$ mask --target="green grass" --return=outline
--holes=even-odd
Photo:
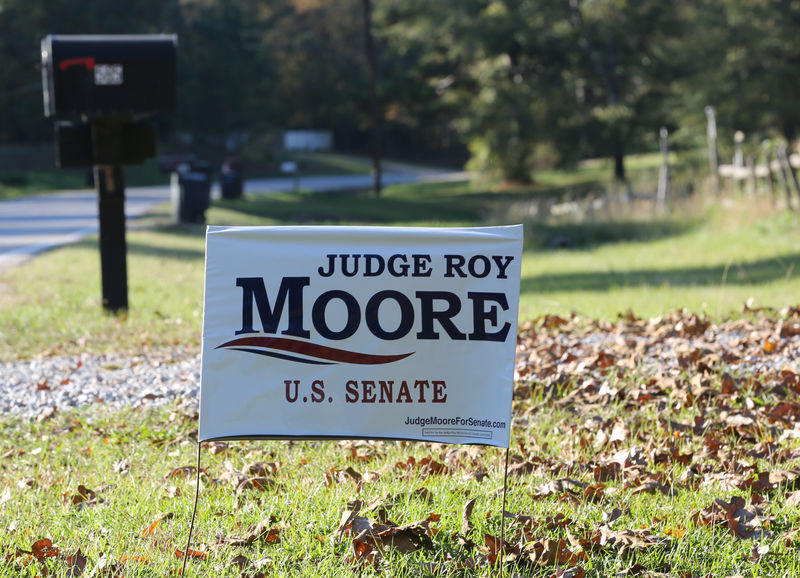
[[[522,296],[522,316],[526,318],[547,311],[555,313],[577,312],[585,316],[607,318],[627,307],[642,316],[662,315],[672,309],[684,308],[719,319],[735,314],[747,300],[753,299],[756,305],[779,308],[795,304],[800,298],[798,276],[800,269],[800,220],[793,214],[774,215],[749,221],[744,213],[728,214],[718,210],[710,219],[688,225],[676,225],[675,233],[652,239],[625,241],[572,251],[546,251],[528,255],[523,263]]]
[[[609,544],[591,549],[579,563],[589,576],[648,575],[780,576],[800,574],[795,544],[781,538],[800,524],[797,508],[786,504],[787,487],[768,490],[761,506],[769,517],[770,536],[752,540],[735,539],[722,527],[701,525],[694,515],[717,500],[742,496],[750,509],[758,499],[754,491],[717,484],[695,485],[683,481],[689,464],[653,457],[672,446],[691,459],[699,474],[736,473],[746,478],[758,472],[800,468],[796,439],[779,439],[780,461],[748,454],[790,428],[761,411],[758,426],[745,434],[724,425],[730,413],[797,405],[767,376],[763,383],[734,374],[742,389],[729,399],[719,397],[722,367],[673,371],[675,384],[649,402],[638,395],[652,385],[649,369],[594,369],[590,363],[562,381],[520,378],[515,395],[512,464],[530,465],[529,473],[510,478],[507,511],[532,518],[530,538],[522,540],[521,527],[509,520],[507,535],[531,545],[592,538],[616,507],[622,512],[609,529],[646,531],[658,544],[625,550]],[[467,448],[406,442],[272,442],[243,442],[203,449],[200,506],[192,548],[207,555],[190,561],[189,575],[257,576],[256,570],[240,571],[236,561],[258,562],[265,576],[467,576],[488,574],[488,569],[456,570],[456,564],[478,560],[489,535],[500,534],[502,451],[478,447]],[[177,468],[195,465],[196,416],[176,404],[162,409],[134,408],[114,413],[97,406],[38,421],[0,417],[0,547],[0,576],[68,576],[69,560],[79,551],[88,558],[86,576],[102,561],[129,576],[165,576],[180,569],[175,550],[184,550],[194,494],[193,477],[170,475]],[[720,320],[736,316],[744,300],[775,308],[797,304],[800,293],[800,219],[740,201],[729,208],[702,208],[652,219],[598,220],[587,226],[561,221],[527,222],[520,307],[523,321],[573,311],[609,321],[627,309],[648,317],[684,307]],[[168,225],[163,207],[145,222],[153,227],[128,232],[130,309],[125,319],[101,314],[99,268],[96,237],[44,254],[28,264],[0,273],[0,359],[108,351],[138,351],[180,346],[199,351],[203,277],[204,227]],[[208,213],[210,224],[362,223],[366,224],[471,225],[494,223],[507,203],[540,198],[541,189],[490,192],[466,183],[391,187],[380,200],[365,194],[287,194],[216,203]],[[380,569],[352,569],[352,536],[333,539],[347,502],[382,498],[389,518],[400,525],[428,519],[430,546],[407,554],[390,548]],[[646,472],[633,467],[622,478],[605,480],[596,495],[582,491],[539,496],[543,484],[565,478],[591,488],[616,450],[642,447]],[[255,461],[275,463],[270,489],[236,491],[229,473]],[[563,401],[591,381],[621,392],[607,401],[584,404]],[[683,405],[676,401],[696,374],[717,394]],[[599,444],[591,423],[610,431],[618,421],[631,430],[622,443]],[[671,492],[639,493],[629,480],[653,474]],[[50,539],[60,555],[38,561],[26,553],[39,539]],[[245,544],[230,544],[263,519],[274,533]],[[518,567],[521,576],[553,577],[559,570],[552,562]],[[469,498],[476,498],[470,534],[460,541],[462,509]],[[418,463],[426,457],[449,467],[442,476],[408,465],[411,457]],[[709,420],[709,430],[676,432],[672,423],[690,424]],[[569,238],[574,250],[548,249],[556,238]],[[710,458],[707,434],[723,448]],[[349,467],[364,478],[360,484],[343,472]],[[565,526],[552,522],[558,514],[569,520]],[[539,343],[546,343],[547,329],[539,329]],[[374,521],[380,514],[374,510],[361,514]]]
[[[751,299],[756,306],[780,308],[800,302],[800,220],[792,213],[774,213],[744,202],[727,209],[717,207],[655,219],[601,220],[589,224],[525,221],[526,244],[523,257],[520,308],[522,320],[549,314],[577,313],[594,318],[612,319],[627,309],[646,317],[662,315],[682,307],[720,319],[734,315]],[[197,347],[201,323],[203,274],[204,227],[171,227],[163,210],[154,217],[155,229],[129,231],[128,273],[130,310],[125,320],[101,314],[99,262],[96,237],[44,254],[27,265],[0,273],[0,359],[82,351],[130,350],[181,343]],[[300,223],[459,226],[510,222],[491,220],[508,201],[537,195],[535,191],[490,193],[464,182],[392,187],[379,200],[365,193],[253,195],[241,202],[220,201],[207,213],[209,224],[243,225]],[[575,249],[549,250],[553,240],[568,238]]]
[[[460,572],[453,567],[480,558],[481,549],[461,543],[463,505],[473,497],[476,501],[471,519],[474,528],[463,538],[483,547],[486,533],[499,537],[503,454],[499,449],[404,442],[272,442],[219,443],[202,449],[201,495],[192,547],[208,557],[189,561],[190,575],[242,576],[234,560],[263,561],[264,575],[345,576],[357,573],[369,576],[466,576],[478,571]],[[783,504],[788,487],[768,489],[761,507],[769,517],[769,535],[751,540],[734,539],[726,528],[698,524],[695,515],[719,499],[743,498],[751,510],[757,493],[708,483],[699,487],[683,480],[689,464],[651,457],[673,445],[705,474],[725,472],[724,461],[707,455],[705,433],[675,437],[655,404],[639,406],[626,401],[589,407],[554,405],[557,398],[517,390],[514,413],[531,419],[513,429],[511,465],[529,463],[532,471],[509,477],[507,512],[532,518],[525,540],[520,525],[508,520],[507,538],[517,544],[563,540],[566,547],[570,536],[588,540],[606,523],[611,531],[644,531],[656,544],[626,550],[612,544],[587,550],[585,558],[564,565],[581,565],[589,576],[611,576],[635,566],[652,571],[690,572],[689,576],[772,576],[795,575],[800,568],[793,546],[786,546],[780,536],[800,525],[797,509]],[[35,576],[48,569],[51,576],[67,576],[68,559],[79,551],[88,558],[87,571],[102,561],[125,568],[125,576],[163,576],[181,567],[174,551],[185,549],[194,493],[194,465],[196,417],[174,406],[156,410],[136,408],[112,414],[99,408],[66,413],[41,422],[13,419],[0,420],[0,451],[5,456],[0,473],[0,521],[7,530],[0,538],[0,576]],[[429,546],[413,552],[386,551],[384,570],[350,570],[353,536],[334,537],[347,503],[357,500],[382,500],[388,518],[398,526],[429,519]],[[751,439],[732,434],[720,439],[726,451],[747,460],[747,472],[790,469],[799,463],[743,457],[764,436]],[[595,472],[617,450],[645,446],[645,465],[630,468],[625,475],[598,483]],[[243,472],[253,461],[270,463],[265,489],[238,490],[230,472]],[[622,443],[598,444],[585,418],[610,425],[623,419],[631,433]],[[688,424],[701,413],[708,419],[717,419],[720,407],[673,409],[668,418]],[[49,538],[61,555],[38,562],[23,553],[40,539]],[[623,378],[610,378],[626,397],[640,387],[642,373],[630,372]],[[273,537],[231,545],[230,540],[252,536],[252,527],[264,520]],[[557,566],[552,562],[520,567],[523,576],[552,576]],[[638,477],[661,480],[669,493],[636,491]],[[545,483],[569,478],[574,487],[542,496]],[[429,459],[443,468],[440,474],[411,463]],[[753,550],[765,546],[770,554],[752,562]],[[359,514],[375,522],[379,511],[365,508]],[[606,518],[617,508],[621,514],[611,523]],[[789,451],[797,445],[787,441],[780,449]],[[596,488],[593,499],[584,487]]]

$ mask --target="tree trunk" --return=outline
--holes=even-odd
[[[774,179],[772,171],[772,161],[771,146],[767,143],[761,145],[764,152],[764,159],[767,170],[766,180],[771,202],[773,207],[777,207],[777,199]]]
[[[610,44],[603,47],[602,56],[598,58],[597,53],[584,27],[581,0],[569,0],[570,22],[580,37],[579,47],[594,68],[598,77],[605,86],[606,92],[606,101],[609,106],[616,106],[622,101],[620,86],[615,71],[618,61],[616,43],[612,40]],[[614,162],[614,176],[617,181],[626,182],[626,178],[624,162],[624,143],[619,126],[615,125],[611,127],[611,145]]]
[[[367,61],[370,93],[370,114],[372,138],[372,160],[373,192],[376,197],[380,196],[382,185],[381,178],[380,123],[376,90],[375,51],[372,32],[371,13],[371,0],[362,0],[365,48],[365,52]]]
[[[625,157],[624,146],[619,134],[615,134],[613,138],[613,145],[612,143],[614,162],[614,176],[617,181],[626,182],[626,173],[624,161]]]

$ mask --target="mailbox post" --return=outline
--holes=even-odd
[[[60,167],[94,167],[94,178],[98,197],[103,308],[111,312],[120,312],[128,309],[123,165],[140,163],[156,154],[156,137],[152,114],[174,111],[176,99],[176,62],[177,36],[171,35],[76,36],[48,35],[41,41],[44,108],[45,116],[56,118],[56,164]]]
[[[95,165],[94,170],[94,179],[98,195],[98,204],[101,268],[102,300],[104,309],[114,312],[128,310],[127,279],[127,256],[124,201],[124,175],[122,167],[118,165]]]

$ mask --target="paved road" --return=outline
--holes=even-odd
[[[28,197],[0,202],[0,270],[22,263],[43,251],[76,241],[98,230],[98,210],[95,190],[76,190]],[[289,191],[298,186],[305,190],[318,191],[339,190],[371,186],[371,175],[346,175],[323,177],[302,177],[297,181],[292,178],[260,179],[245,181],[245,193],[252,194]],[[148,187],[130,187],[126,189],[126,219],[131,220],[140,217],[157,204],[170,200],[170,189],[168,185]],[[415,169],[411,170],[398,166],[400,170],[384,173],[383,180],[384,185],[421,181],[463,180],[469,177],[464,173],[456,173],[434,170]],[[219,193],[216,187],[212,190],[212,197],[218,197]]]

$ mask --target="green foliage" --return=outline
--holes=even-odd
[[[532,182],[541,169],[594,157],[613,157],[616,177],[627,180],[626,159],[630,153],[656,149],[658,128],[666,126],[679,146],[697,146],[705,137],[703,107],[717,107],[722,150],[735,129],[747,132],[749,152],[757,153],[762,139],[778,135],[790,141],[797,136],[800,108],[794,90],[800,59],[795,37],[800,17],[798,2],[763,0],[569,0],[547,3],[530,0],[373,0],[373,31],[376,41],[377,89],[383,126],[383,148],[397,156],[462,160],[468,148],[473,158],[470,167],[511,181]],[[42,118],[38,42],[46,34],[171,32],[179,34],[179,106],[176,115],[161,120],[166,134],[190,132],[198,142],[222,143],[231,133],[257,144],[286,128],[333,129],[338,148],[368,152],[368,85],[361,3],[355,0],[222,0],[186,1],[131,0],[122,11],[110,0],[102,0],[87,6],[71,0],[54,4],[45,0],[4,0],[0,14],[0,142],[40,142],[52,139],[51,122]]]
[[[424,60],[420,63],[424,74],[440,99],[450,110],[454,120],[452,125],[469,145],[473,158],[472,167],[511,180],[531,182],[537,146],[552,141],[551,131],[556,129],[564,97],[560,75],[565,63],[566,54],[562,29],[554,25],[559,9],[532,2],[436,2],[423,10],[413,3],[392,3],[394,24],[383,29],[392,46],[411,46],[418,53],[436,55],[435,59]]]

